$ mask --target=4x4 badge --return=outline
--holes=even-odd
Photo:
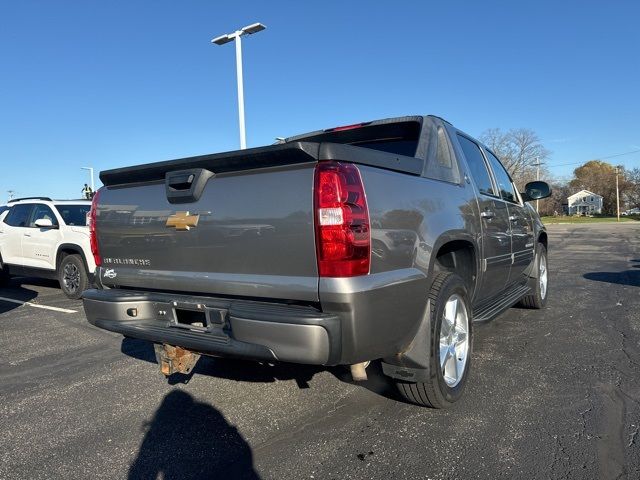
[[[166,227],[173,227],[177,230],[190,230],[190,228],[196,227],[198,223],[199,218],[199,214],[190,215],[188,211],[184,212],[177,212],[174,214],[169,216],[166,222]]]

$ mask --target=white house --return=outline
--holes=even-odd
[[[588,190],[581,190],[567,198],[568,215],[581,214],[598,214],[602,213],[603,201],[603,197]]]

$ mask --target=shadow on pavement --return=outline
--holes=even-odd
[[[35,299],[38,295],[37,291],[27,288],[22,285],[23,282],[32,285],[39,285],[50,286],[51,281],[44,280],[21,278],[12,278],[7,286],[0,288],[0,297],[5,297],[20,301],[27,302]],[[21,306],[21,304],[0,300],[0,314],[11,311]],[[57,285],[57,281],[53,283]]]
[[[628,271],[614,272],[592,272],[584,274],[584,278],[595,281],[617,284],[635,286],[640,286],[640,270],[626,270]]]
[[[250,447],[234,426],[229,424],[221,413],[210,405],[196,401],[190,394],[179,390],[175,390],[166,395],[151,421],[145,425],[147,429],[137,456],[129,469],[128,478],[132,480],[162,478],[166,480],[214,479],[219,478],[260,479],[253,467],[253,455]]]
[[[389,399],[405,403],[387,377],[383,374],[379,362],[374,362],[367,368],[368,380],[364,382],[353,382],[348,368],[343,366],[330,367],[284,363],[270,363],[233,359],[202,356],[190,374],[174,374],[167,378],[168,383],[172,385],[188,383],[194,374],[203,375],[243,382],[254,382],[267,383],[294,380],[298,388],[303,389],[311,388],[309,383],[316,374],[327,371],[340,381],[358,386]],[[122,353],[134,358],[152,363],[156,363],[155,353],[153,344],[147,341],[125,337],[122,341],[121,348]]]

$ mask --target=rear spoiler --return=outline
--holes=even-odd
[[[306,142],[294,142],[289,144],[282,144],[221,153],[198,156],[101,171],[99,178],[105,186],[111,186],[145,182],[164,181],[166,173],[177,170],[202,168],[217,174],[221,173],[317,161],[318,143]]]
[[[243,150],[198,156],[101,171],[99,178],[105,186],[115,186],[136,183],[165,181],[165,177],[168,172],[189,169],[204,169],[216,174],[287,165],[327,160],[342,161],[365,165],[416,175],[421,175],[424,161],[418,158],[400,155],[344,144],[295,141],[290,143],[279,144]]]

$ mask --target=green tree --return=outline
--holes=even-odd
[[[640,207],[640,168],[635,168],[627,172],[626,178],[630,184],[629,189],[626,193],[626,208],[633,208]]]

